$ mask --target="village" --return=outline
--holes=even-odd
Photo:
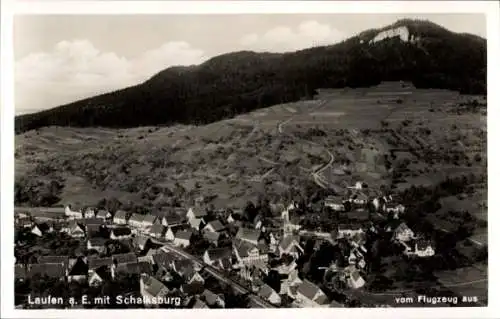
[[[178,307],[192,308],[257,307],[344,307],[343,301],[330,297],[345,291],[362,290],[372,269],[372,242],[379,237],[387,238],[403,258],[421,259],[435,255],[435,246],[425,234],[414,233],[404,221],[405,208],[394,195],[370,192],[366,184],[357,181],[356,186],[348,187],[344,196],[327,196],[322,201],[322,211],[337,220],[328,231],[305,221],[319,216],[304,215],[305,207],[297,203],[282,204],[270,203],[264,212],[247,207],[243,209],[211,209],[199,202],[188,208],[179,207],[159,210],[148,214],[128,213],[122,210],[113,212],[93,207],[75,207],[71,205],[53,208],[16,208],[16,226],[17,234],[15,277],[18,283],[34,278],[51,278],[67,283],[76,282],[96,289],[124,274],[137,281],[138,291],[128,291],[122,293],[138,294],[145,298],[159,298],[167,296],[181,296],[183,301]],[[47,252],[40,256],[25,258],[17,253],[18,247],[23,247],[26,243],[56,233],[79,242],[83,248],[68,255],[51,255]],[[304,256],[316,253],[321,249],[333,252],[321,266],[304,261]],[[248,296],[246,305],[231,305],[227,298],[227,287],[232,287],[235,292]],[[311,266],[323,274],[322,278],[312,274]],[[17,307],[31,307],[24,302]]]

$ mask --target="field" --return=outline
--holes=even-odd
[[[453,92],[434,90],[401,89],[395,84],[365,89],[326,90],[311,100],[279,105],[204,126],[147,127],[128,129],[48,127],[16,135],[16,179],[20,184],[35,180],[45,182],[60,181],[62,188],[59,194],[59,203],[93,204],[104,198],[116,198],[122,202],[132,202],[145,206],[169,204],[173,201],[187,202],[201,195],[210,199],[215,206],[240,206],[264,194],[272,199],[278,199],[293,190],[300,190],[307,183],[316,183],[318,188],[340,189],[362,179],[372,187],[391,184],[391,179],[398,188],[434,184],[447,177],[468,174],[484,174],[486,170],[486,149],[484,120],[479,112],[462,112],[457,115],[453,108],[465,100],[479,97],[463,97]],[[485,216],[483,211],[475,210],[474,214]],[[394,178],[395,167],[401,176]],[[485,195],[484,191],[474,198]]]
[[[476,265],[451,271],[443,271],[435,274],[438,278],[438,282],[444,287],[442,288],[455,294],[461,299],[464,297],[477,297],[478,299],[477,304],[483,306],[487,305],[488,296],[487,293],[488,289],[487,268],[483,265]]]

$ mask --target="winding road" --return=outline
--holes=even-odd
[[[324,189],[328,189],[328,183],[321,175],[324,171],[332,165],[335,159],[333,154],[329,151],[327,147],[318,143],[310,141],[304,139],[299,139],[301,140],[313,145],[322,147],[328,154],[330,158],[329,162],[314,170],[310,173],[312,176],[315,183],[320,187]],[[295,117],[295,115],[286,120],[278,123],[277,127],[278,133],[283,134],[284,130],[283,126],[291,122]],[[314,110],[320,109],[328,101],[322,101]],[[292,136],[294,138],[298,140],[299,138]]]

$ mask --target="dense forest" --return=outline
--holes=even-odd
[[[120,127],[131,127],[147,125],[194,124],[205,124],[272,105],[311,97],[317,88],[360,87],[375,85],[383,81],[403,80],[412,82],[418,88],[433,88],[457,90],[465,94],[486,94],[486,40],[469,34],[454,33],[428,21],[410,20],[401,20],[382,29],[369,30],[335,45],[316,47],[284,54],[243,51],[217,56],[198,66],[174,67],[164,70],[143,83],[138,85],[40,112],[16,117],[15,125],[17,133],[49,125],[86,127],[91,126]],[[397,37],[374,43],[370,42],[379,32],[405,25],[413,38],[418,40],[405,42]]]

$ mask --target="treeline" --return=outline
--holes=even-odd
[[[414,37],[420,39],[415,43],[405,43],[396,38],[371,44],[368,40],[384,29],[368,31],[337,44],[282,54],[260,53],[244,51],[218,56],[198,66],[166,69],[142,84],[37,113],[16,117],[16,133],[51,125],[86,127],[90,126],[129,127],[148,125],[167,125],[176,123],[199,124],[209,123],[271,105],[312,97],[316,88],[365,87],[375,85],[383,81],[412,81],[417,88],[435,88],[457,90],[463,93],[486,94],[486,40],[469,35],[453,33],[439,26],[425,21],[402,20],[386,28],[405,25]]]

